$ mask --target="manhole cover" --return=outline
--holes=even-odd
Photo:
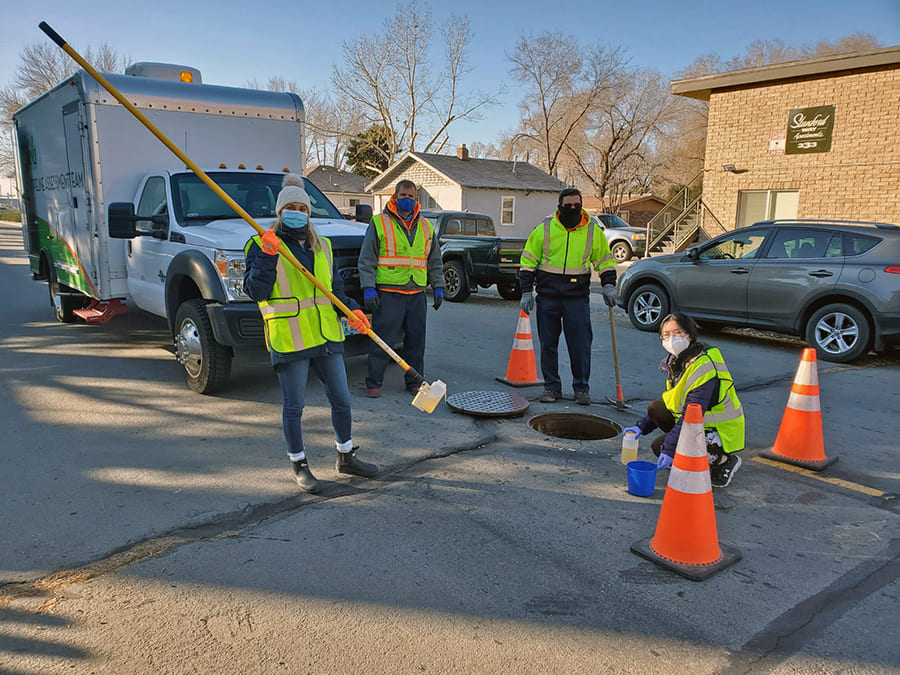
[[[598,416],[574,413],[549,413],[535,416],[528,421],[529,426],[540,433],[559,438],[574,440],[593,440],[613,438],[621,433],[621,427],[610,420]]]
[[[476,416],[493,417],[511,416],[523,414],[529,408],[529,402],[523,397],[505,392],[489,391],[471,391],[448,395],[446,399],[448,406],[454,411]]]

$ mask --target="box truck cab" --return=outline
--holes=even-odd
[[[104,323],[131,305],[167,319],[188,386],[199,393],[213,393],[228,381],[232,359],[238,349],[264,344],[263,324],[256,304],[243,293],[244,246],[255,231],[242,219],[84,71],[78,72],[14,114],[17,174],[22,206],[23,233],[33,278],[46,281],[57,320]],[[300,172],[303,165],[303,106],[296,94],[203,85],[196,69],[160,64],[135,64],[122,75],[104,76],[263,227],[269,227],[275,218],[274,205],[285,171]],[[336,208],[307,180],[314,226],[331,241],[342,279],[350,296],[361,296],[356,265],[366,226],[342,219]],[[366,337],[354,336],[349,352],[364,350]]]

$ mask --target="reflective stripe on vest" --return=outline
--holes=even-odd
[[[581,263],[581,268],[566,267],[566,260],[563,260],[563,267],[548,264],[551,260],[551,223],[555,217],[551,216],[544,219],[542,223],[544,229],[542,262],[537,265],[537,269],[545,272],[563,275],[591,275],[590,258],[593,246],[594,234],[594,224],[591,220],[586,228],[586,236]],[[579,240],[581,236],[580,227],[572,232],[567,232],[566,236],[570,238],[577,233]]]
[[[267,348],[282,353],[299,351],[320,345],[327,341],[339,342],[344,340],[343,330],[331,301],[280,253],[276,265],[276,280],[268,300],[257,302],[264,322]],[[331,287],[333,263],[333,254],[330,241],[322,237],[323,250],[314,254],[314,274],[327,288]],[[253,242],[260,246],[259,236],[253,236],[245,249]]]
[[[398,286],[403,286],[411,279],[418,285],[423,287],[427,285],[427,275],[428,257],[432,245],[433,233],[430,223],[422,217],[416,220],[422,226],[417,228],[411,245],[402,225],[392,217],[381,214],[373,219],[380,244],[376,275],[376,283]]]
[[[672,387],[667,384],[668,390],[661,395],[668,410],[678,419],[685,404],[686,398],[689,392],[717,376],[719,380],[718,402],[708,411],[704,413],[704,428],[715,429],[719,433],[725,452],[733,452],[744,448],[744,418],[742,406],[737,396],[732,377],[718,348],[710,348],[691,362],[679,380]]]

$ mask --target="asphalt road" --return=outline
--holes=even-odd
[[[133,310],[104,326],[54,323],[45,284],[31,281],[17,225],[0,222],[0,376],[5,394],[0,400],[2,527],[0,531],[0,671],[12,673],[249,673],[312,672],[343,673],[900,673],[898,471],[900,356],[895,352],[849,365],[819,364],[825,450],[840,460],[820,474],[809,475],[755,458],[776,436],[803,345],[789,339],[733,331],[704,337],[721,348],[738,385],[748,424],[744,463],[730,488],[714,491],[718,538],[741,551],[742,560],[702,582],[691,582],[631,553],[630,545],[654,533],[666,487],[662,474],[650,499],[628,494],[617,439],[569,441],[536,433],[526,422],[543,411],[589,413],[627,427],[663,386],[656,365],[662,354],[655,335],[637,332],[619,309],[615,316],[627,412],[598,402],[615,394],[607,309],[595,295],[592,407],[538,403],[540,388],[510,389],[494,380],[506,372],[519,306],[487,291],[429,313],[425,379],[446,381],[450,393],[485,390],[521,394],[532,402],[523,418],[489,419],[455,414],[444,403],[430,416],[410,406],[399,367],[389,369],[382,399],[364,398],[365,359],[347,360],[354,408],[354,436],[363,458],[382,467],[375,481],[337,475],[327,403],[319,383],[312,383],[304,420],[311,467],[327,488],[317,497],[298,494],[288,474],[280,428],[280,394],[264,353],[236,360],[232,388],[211,398],[189,392],[169,351],[164,321]],[[572,395],[563,349],[564,391]],[[646,439],[640,457],[651,457]]]

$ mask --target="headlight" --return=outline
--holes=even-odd
[[[642,232],[640,233],[636,233],[632,234],[631,239],[636,241],[637,240],[642,240],[646,238],[646,233]]]
[[[245,266],[245,259],[243,254],[238,252],[221,250],[217,250],[216,253],[215,265],[223,281],[226,291],[230,299],[235,300],[249,300],[249,296],[246,295],[243,290],[243,281]]]

